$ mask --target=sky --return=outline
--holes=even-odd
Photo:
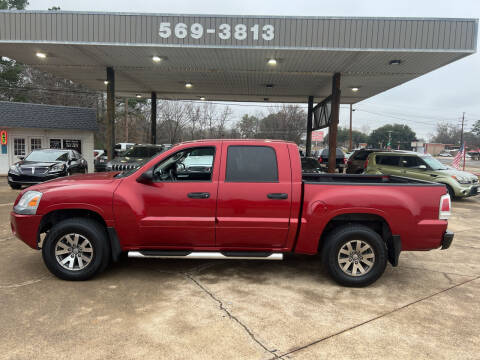
[[[259,15],[302,16],[357,16],[402,17],[480,18],[480,0],[403,0],[399,1],[381,0],[337,0],[333,1],[317,0],[246,0],[238,1],[216,0],[177,0],[173,1],[151,0],[134,1],[128,0],[30,0],[29,10],[45,10],[53,6],[60,6],[61,10],[195,14]],[[413,128],[419,138],[427,139],[435,132],[436,124],[443,121],[460,126],[463,111],[465,114],[465,129],[469,131],[475,121],[480,119],[480,54],[476,53],[439,69],[354,105],[353,121],[354,129],[369,131],[386,124],[397,123],[406,124]],[[268,113],[271,109],[262,104],[244,106],[240,105],[230,105],[234,112],[233,119],[238,119],[244,114]],[[340,114],[340,126],[348,126],[349,118],[349,107],[342,104]]]

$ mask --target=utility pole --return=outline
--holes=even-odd
[[[465,171],[465,163],[466,151],[466,147],[464,143],[464,128],[465,112],[463,112],[462,117],[461,135],[461,140],[460,147],[462,148],[463,145],[463,171]]]
[[[391,131],[388,131],[388,136],[389,134],[387,148],[389,151],[391,148],[391,135],[393,131],[389,130]]]
[[[354,105],[350,104],[350,120],[349,137],[349,152],[353,151],[352,150],[352,120],[353,106]]]
[[[462,116],[461,133],[461,138],[460,145],[461,147],[463,143],[464,133],[464,123],[465,113],[464,111]]]
[[[128,109],[128,98],[125,98],[125,138],[126,138],[125,142],[128,142]]]

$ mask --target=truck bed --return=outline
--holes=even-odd
[[[325,184],[348,185],[364,184],[369,185],[396,185],[439,186],[444,186],[444,185],[427,181],[420,180],[397,176],[385,175],[369,175],[347,174],[331,174],[327,173],[323,174],[306,174],[302,175],[303,182],[307,184]]]

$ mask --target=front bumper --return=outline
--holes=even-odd
[[[476,183],[478,184],[470,185],[462,185],[455,188],[454,190],[457,197],[466,197],[475,196],[479,194],[480,190],[480,184]]]
[[[34,249],[38,249],[38,232],[41,220],[41,215],[25,215],[17,214],[12,211],[10,215],[10,219],[11,229],[14,235],[18,238],[24,242],[29,246]]]
[[[450,231],[447,230],[444,234],[442,239],[441,246],[442,244],[441,249],[443,250],[447,249],[450,247],[454,237],[454,233]]]
[[[30,185],[37,184],[43,182],[61,177],[67,175],[62,172],[58,173],[48,174],[36,176],[35,175],[15,174],[8,172],[8,184],[26,185]]]

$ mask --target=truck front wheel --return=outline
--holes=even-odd
[[[385,270],[387,261],[387,251],[386,246],[380,235],[368,227],[363,225],[345,225],[334,230],[327,236],[325,245],[322,254],[322,261],[329,273],[335,281],[342,285],[346,286],[359,287],[366,286],[374,282],[382,275]]]
[[[67,280],[86,280],[105,269],[109,261],[109,250],[106,231],[99,223],[91,219],[79,218],[70,218],[62,221],[54,225],[49,232],[43,244],[42,251],[43,259],[47,267],[53,274],[62,279]]]

